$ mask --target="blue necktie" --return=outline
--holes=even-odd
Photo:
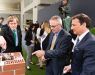
[[[79,42],[79,38],[76,39],[76,44],[73,46],[72,51],[73,53],[75,49],[76,51],[77,47],[77,46]]]
[[[77,38],[76,45],[74,46],[77,46],[79,42],[79,38]]]

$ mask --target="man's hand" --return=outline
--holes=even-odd
[[[6,41],[3,36],[0,36],[0,46],[2,49],[6,49],[7,48]]]
[[[43,62],[46,60],[44,56],[42,56],[41,59],[42,63]]]
[[[68,73],[66,72],[71,72],[71,65],[67,65],[69,66],[65,66],[63,70],[63,74]]]
[[[39,59],[40,58],[45,55],[45,51],[43,50],[38,50],[34,52],[33,51],[32,55],[36,55]]]
[[[34,44],[34,41],[32,39],[31,42],[32,43]]]

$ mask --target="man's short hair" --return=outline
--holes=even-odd
[[[60,16],[54,15],[56,16],[52,16],[49,21],[50,23],[50,20],[57,20],[62,27],[62,20]]]
[[[17,17],[12,15],[8,17],[7,20],[7,24],[10,24],[8,23],[13,21],[13,19],[16,19],[17,23],[19,23],[19,21]]]
[[[86,23],[86,27],[89,28],[91,23],[91,18],[87,15],[83,13],[79,13],[81,14],[78,14],[72,17],[71,19],[73,20],[74,19],[78,19],[80,23],[81,24]]]

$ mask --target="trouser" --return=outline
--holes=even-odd
[[[26,64],[26,66],[30,66],[29,65],[32,60],[32,53],[34,49],[34,46],[30,46],[32,45],[28,46],[27,47],[27,51],[26,49],[27,53]]]

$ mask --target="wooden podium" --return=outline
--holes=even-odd
[[[13,53],[4,53],[1,55],[5,55],[6,57],[6,55],[11,57],[11,59],[9,59],[9,58],[4,60],[1,62],[0,63],[0,75],[25,75],[25,63],[24,59],[21,54],[20,52],[15,52]]]

